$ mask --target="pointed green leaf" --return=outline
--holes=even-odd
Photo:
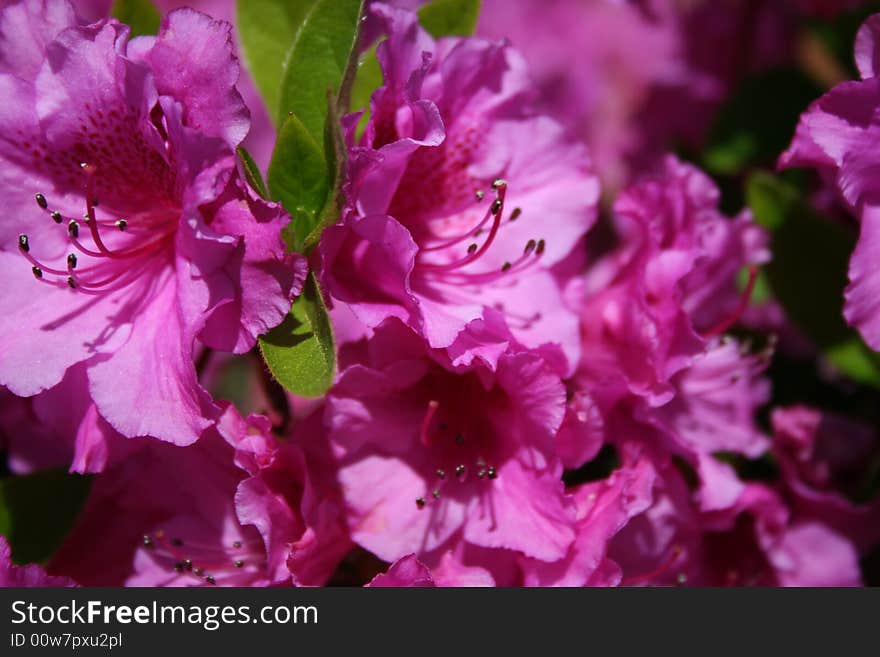
[[[131,27],[131,36],[156,35],[160,24],[160,15],[151,0],[114,0],[111,9],[111,15]]]
[[[383,84],[383,78],[380,64],[376,55],[376,46],[373,46],[361,56],[350,96],[350,110],[355,111],[363,109],[369,112],[369,103],[373,92]]]
[[[281,202],[293,218],[286,232],[294,238],[288,244],[292,250],[301,251],[307,237],[320,222],[319,213],[323,208],[330,192],[331,180],[323,150],[307,131],[297,115],[288,116],[280,131],[268,173],[268,185],[272,198]]]
[[[18,563],[43,562],[51,556],[72,526],[89,490],[90,477],[70,474],[62,470],[48,470],[32,474],[6,477],[0,481],[0,534],[6,536],[12,548],[13,560]]]
[[[293,44],[300,25],[316,0],[238,0],[236,10],[237,27],[244,60],[269,111],[270,118],[275,122],[278,118],[281,82],[284,63]]]
[[[269,199],[269,194],[259,168],[254,160],[247,150],[239,146],[237,150],[241,160],[246,180],[251,187],[264,199]]]
[[[481,0],[434,0],[419,9],[419,20],[424,29],[435,38],[439,38],[447,36],[468,36],[474,33],[478,21],[481,7]]]
[[[363,0],[317,0],[302,20],[284,66],[280,91],[280,115],[282,122],[291,111],[296,115],[317,144],[322,141],[327,110],[327,95],[328,89],[336,96],[345,96],[347,109],[347,89],[353,80],[354,70],[356,66],[356,50]],[[346,86],[342,80],[348,76],[352,78]]]
[[[283,323],[259,339],[260,346],[263,357],[274,377],[287,389],[295,394],[306,397],[316,397],[322,395],[332,384],[335,373],[335,354],[332,330],[327,310],[314,274],[309,273],[302,295],[297,298]]]

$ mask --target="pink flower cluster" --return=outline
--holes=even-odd
[[[483,36],[432,38],[403,4],[370,3],[365,32],[382,36],[376,51],[384,76],[368,107],[341,120],[348,149],[342,211],[309,258],[288,252],[280,235],[291,216],[250,188],[235,154],[250,128],[230,26],[186,7],[167,13],[156,36],[133,37],[116,19],[91,17],[65,0],[12,0],[0,10],[0,184],[5,202],[0,247],[0,432],[11,470],[20,473],[61,466],[94,476],[86,504],[46,568],[11,565],[9,545],[0,537],[0,585],[254,586],[365,583],[376,586],[860,585],[859,556],[880,542],[880,503],[857,505],[844,495],[840,481],[877,446],[869,427],[802,405],[774,408],[767,423],[758,420],[771,395],[765,371],[773,350],[730,334],[746,313],[759,268],[771,259],[768,236],[747,211],[731,217],[720,211],[720,190],[700,169],[672,155],[655,156],[631,182],[599,147],[596,161],[568,124],[548,116],[524,58],[503,37],[509,27],[491,18],[512,3],[487,3]],[[856,48],[864,81],[840,86],[809,110],[784,161],[816,164],[833,179],[863,222],[846,315],[880,349],[880,315],[872,285],[874,152],[876,23],[861,32]],[[228,363],[250,363],[257,337],[281,323],[311,269],[330,308],[339,367],[333,386],[316,402],[284,394],[270,384],[238,408],[215,391]],[[677,40],[648,26],[636,3],[592,2],[577,11],[608,13],[649,38],[607,74],[628,70],[673,83],[698,79],[670,57]],[[595,115],[627,116],[623,110],[568,96],[560,92],[597,138],[606,127]],[[600,173],[623,186],[609,212],[600,211]],[[778,476],[752,479],[739,465],[772,460]],[[548,18],[565,24],[570,3],[558,2]],[[590,61],[609,43],[579,54]]]

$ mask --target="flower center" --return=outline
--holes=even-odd
[[[422,446],[430,451],[431,459],[434,463],[434,483],[428,486],[425,495],[415,498],[416,506],[420,509],[441,500],[445,489],[452,487],[462,488],[470,482],[480,484],[490,483],[498,477],[497,466],[491,452],[491,440],[486,439],[486,432],[479,431],[472,422],[475,416],[470,413],[457,415],[462,419],[456,422],[448,416],[449,406],[431,398],[421,423],[419,433],[419,440]]]
[[[151,534],[144,534],[142,544],[145,549],[149,550],[156,562],[170,572],[174,572],[211,585],[241,585],[247,581],[264,574],[266,567],[266,556],[263,542],[257,537],[247,540],[236,540],[227,545],[221,543],[213,544],[201,544],[176,537],[170,537],[163,528]]]
[[[469,266],[481,259],[491,248],[503,226],[504,207],[508,184],[503,179],[496,179],[492,184],[495,198],[477,223],[451,233],[444,231],[442,235],[436,230],[430,230],[419,238],[419,251],[417,255],[417,270],[429,279],[459,286],[488,284],[506,275],[522,271],[536,264],[546,249],[544,240],[530,239],[526,244],[521,255],[513,261],[506,261],[498,270],[473,272]],[[509,222],[515,221],[522,213],[518,208],[510,213]],[[477,189],[476,198],[478,203],[485,201],[485,192]],[[469,244],[463,249],[459,246],[465,243]],[[436,226],[436,220],[431,223]]]
[[[174,234],[175,220],[148,215],[140,216],[136,222],[117,217],[99,217],[97,211],[100,202],[95,195],[96,166],[80,163],[85,180],[85,212],[80,219],[73,218],[56,209],[50,209],[48,199],[41,192],[35,195],[36,203],[57,225],[66,227],[66,240],[70,247],[64,267],[52,266],[36,258],[31,252],[32,243],[26,234],[20,234],[18,240],[19,251],[32,266],[32,273],[37,280],[56,287],[67,287],[81,294],[100,296],[127,286],[144,273],[154,261],[153,256],[166,252]]]

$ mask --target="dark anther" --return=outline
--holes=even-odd
[[[512,266],[510,262],[506,262],[502,265],[501,270],[503,272],[507,272],[511,267]]]
[[[18,238],[18,244],[20,249],[26,253],[30,250],[28,238],[26,234],[20,234]]]
[[[478,478],[482,479],[483,478],[486,476],[487,472],[486,470],[481,468],[477,473]]]
[[[40,279],[43,277],[43,273],[40,267],[36,266],[32,266],[32,272],[35,278]]]
[[[456,444],[461,446],[464,442],[464,438],[462,434],[457,434],[454,439]]]
[[[203,569],[199,567],[194,567],[192,573],[197,576],[202,576],[204,571],[203,570]]]
[[[524,249],[524,255],[527,255],[534,251],[537,245],[536,241],[534,240],[529,240],[526,245]]]
[[[70,253],[67,257],[67,264],[70,269],[75,269],[77,265],[77,257],[75,253]]]
[[[444,470],[442,469],[436,469],[435,473],[437,477],[442,479],[445,478],[446,474]]]
[[[496,470],[494,466],[489,466],[487,470],[487,475],[489,479],[493,479],[497,478],[497,474]]]
[[[170,541],[172,545],[176,547],[179,547],[183,546],[183,541],[179,538],[174,538]]]
[[[46,209],[48,207],[48,203],[46,197],[41,193],[36,193],[35,198],[37,203],[42,209]]]
[[[72,276],[68,276],[67,278],[67,282],[68,286],[72,289],[76,289],[77,285],[75,280]]]
[[[522,212],[522,209],[517,207],[518,208],[514,208],[510,215],[509,221],[514,221],[521,216]]]
[[[442,421],[438,423],[438,426],[441,431],[444,431],[448,429],[448,423]]]
[[[465,471],[465,467],[463,464],[459,464],[461,465],[456,466],[455,471],[456,476],[460,476],[459,477],[463,475]]]
[[[240,559],[234,561],[234,564],[236,568],[242,568],[244,565],[244,561]]]
[[[115,224],[118,229],[123,232],[126,230],[127,226],[127,222],[125,219],[121,219],[117,221],[116,220]]]
[[[215,585],[216,581],[214,577],[210,575],[209,574],[206,578],[205,576],[205,580],[208,584]]]
[[[422,497],[418,497],[415,501],[417,507],[420,509],[424,508],[426,504],[426,500]]]
[[[149,535],[145,534],[142,538],[142,542],[143,546],[147,548],[151,548],[154,547],[154,543],[152,537]]]
[[[493,215],[497,215],[499,211],[500,211],[502,206],[502,202],[501,199],[496,199],[492,204],[491,208],[491,212]]]
[[[544,252],[545,248],[545,241],[542,239],[538,241],[537,246],[535,250],[535,255],[540,255]]]
[[[91,217],[88,213],[84,213],[82,216],[82,220],[84,224],[89,225],[90,225],[91,221]]]
[[[492,187],[494,189],[498,189],[502,187],[506,187],[507,183],[504,179],[500,179],[493,180]]]
[[[440,491],[437,489],[436,489],[432,491],[432,495],[434,498],[435,499],[439,499],[440,497]]]
[[[241,541],[234,541],[232,545],[233,548],[238,549],[242,547],[242,545]]]
[[[94,207],[98,207],[99,205],[99,199],[97,198],[93,198],[92,203],[92,204]]]
[[[193,569],[193,565],[191,560],[186,558],[183,562],[183,567],[188,571],[192,571]]]
[[[478,190],[475,192],[475,196],[477,200],[477,201],[481,201],[485,198],[485,194],[483,190]]]
[[[184,563],[182,562],[176,562],[174,566],[174,570],[178,572],[182,572],[184,569]]]
[[[68,225],[68,232],[71,238],[78,238],[79,228],[79,224],[75,220],[71,220]]]
[[[59,211],[53,211],[50,216],[56,224],[61,224],[63,220],[63,217]]]
[[[467,250],[468,254],[472,254],[476,252],[478,246],[476,243],[472,243],[468,248]]]

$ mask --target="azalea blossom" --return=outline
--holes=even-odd
[[[192,357],[197,340],[212,348],[240,353],[253,347],[256,337],[281,321],[302,278],[304,262],[286,253],[278,231],[289,219],[280,207],[263,201],[237,176],[234,149],[248,131],[248,112],[234,86],[239,72],[229,44],[229,27],[191,9],[174,12],[165,19],[157,37],[129,39],[128,28],[112,19],[81,25],[66,0],[22,1],[5,4],[0,15],[0,84],[8,100],[0,117],[0,183],[8,203],[0,262],[8,287],[0,304],[0,382],[17,395],[31,396],[58,384],[74,364],[86,365],[89,392],[101,417],[124,436],[150,435],[179,444],[192,443],[211,423],[216,410],[197,381]]]
[[[302,449],[293,442],[282,442],[272,434],[265,416],[242,417],[231,407],[226,408],[217,427],[196,444],[185,448],[152,441],[96,477],[79,521],[52,560],[51,571],[69,574],[85,585],[174,586],[222,585],[231,586],[261,586],[290,584],[319,585],[324,583],[350,547],[340,506],[334,503],[318,461],[307,459]],[[96,535],[100,537],[102,550],[92,550]]]
[[[710,498],[705,497],[696,505],[683,475],[674,464],[668,462],[658,468],[653,504],[624,527],[612,541],[609,554],[623,569],[623,582],[630,585],[747,586],[857,586],[861,581],[856,550],[848,539],[821,522],[793,515],[776,492],[764,484],[740,482],[728,464],[713,463],[716,481]]]
[[[321,246],[323,279],[331,296],[346,303],[362,322],[371,328],[394,316],[422,335],[430,347],[448,349],[456,364],[468,364],[476,357],[493,364],[508,345],[517,344],[536,349],[549,343],[560,347],[567,358],[562,369],[574,367],[578,351],[576,315],[565,305],[560,287],[550,268],[574,252],[594,219],[598,188],[584,147],[568,139],[559,124],[530,110],[531,91],[521,57],[503,42],[452,38],[435,41],[418,25],[415,13],[374,3],[371,17],[388,36],[376,48],[385,82],[371,97],[369,121],[360,140],[356,138],[357,114],[346,119],[349,147],[347,202],[341,223],[324,231]]]
[[[563,557],[574,537],[574,505],[564,491],[560,478],[562,467],[553,452],[553,437],[562,419],[565,398],[562,384],[540,357],[524,352],[503,354],[494,372],[486,368],[457,373],[441,353],[429,353],[414,334],[394,319],[378,328],[375,337],[363,346],[365,357],[346,367],[328,396],[325,422],[339,462],[338,479],[345,498],[352,539],[389,563],[410,553],[434,567],[442,555],[461,541],[481,548],[515,550],[539,560],[554,561]]]

